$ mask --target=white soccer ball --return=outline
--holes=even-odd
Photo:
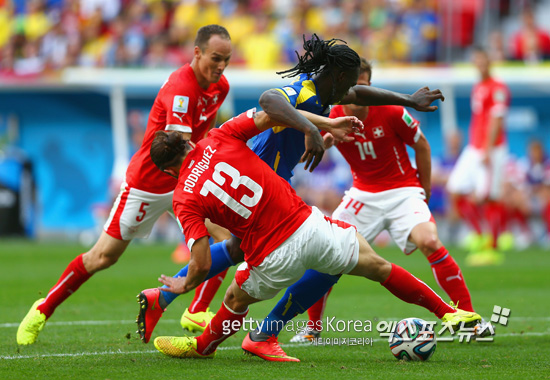
[[[389,345],[393,355],[399,360],[426,361],[432,356],[436,348],[436,340],[432,326],[422,319],[416,318],[408,318],[402,320],[397,323],[390,339]]]

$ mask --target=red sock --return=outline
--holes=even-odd
[[[543,213],[543,218],[545,222],[547,228],[547,232],[550,237],[550,201],[545,207]]]
[[[480,221],[481,221],[481,215],[479,211],[478,206],[472,202],[465,196],[460,196],[457,201],[457,208],[460,215],[463,219],[465,219],[476,232],[478,234],[482,233]]]
[[[332,287],[326,294],[313,305],[308,309],[308,314],[310,323],[312,323],[310,327],[318,331],[322,331],[322,318],[328,297],[332,290]]]
[[[458,304],[461,309],[472,312],[474,311],[471,300],[470,294],[465,282],[463,276],[459,267],[451,255],[450,255],[445,247],[441,247],[428,257],[435,279],[438,284],[448,295],[455,304]]]
[[[516,221],[519,225],[523,232],[529,235],[531,235],[531,230],[528,221],[527,215],[523,214],[525,213],[518,209],[511,211],[511,215],[512,214],[510,218]]]
[[[228,269],[227,269],[220,273],[216,276],[206,281],[200,285],[196,288],[194,298],[191,303],[189,307],[189,312],[193,313],[204,312],[207,310],[220,287],[227,273]]]
[[[230,309],[222,301],[222,305],[214,317],[201,335],[197,337],[197,351],[203,355],[207,355],[215,351],[220,344],[229,337],[239,331],[244,319],[248,312],[248,307],[245,312],[239,313],[235,312]]]
[[[392,263],[392,269],[389,276],[381,285],[387,289],[398,298],[406,302],[416,304],[425,308],[435,314],[438,318],[442,318],[447,313],[452,313],[455,311],[451,306],[447,304],[428,286],[423,282],[401,267]]]
[[[504,206],[499,202],[493,201],[489,201],[485,207],[485,216],[489,226],[493,240],[493,248],[497,248],[498,238],[501,232],[502,222],[504,218]]]
[[[59,279],[55,286],[51,288],[46,298],[37,308],[40,311],[48,318],[52,315],[55,310],[61,303],[78,289],[82,284],[88,280],[91,276],[86,270],[83,264],[82,258],[83,254],[81,254],[74,259],[67,267]]]

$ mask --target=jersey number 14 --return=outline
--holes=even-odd
[[[374,149],[372,141],[366,141],[362,143],[356,140],[355,144],[358,148],[361,159],[361,160],[365,160],[367,155],[372,157],[372,159],[376,159],[377,157],[375,152]]]

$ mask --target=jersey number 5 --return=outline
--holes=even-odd
[[[257,205],[263,193],[262,187],[248,176],[241,176],[239,171],[230,165],[224,162],[220,162],[214,167],[215,171],[212,177],[216,183],[209,180],[205,181],[200,192],[201,195],[206,196],[211,193],[232,210],[245,219],[250,218],[251,212],[247,207],[253,207]],[[251,191],[254,196],[243,195],[239,202],[222,189],[217,185],[223,185],[226,180],[221,174],[222,172],[228,175],[232,180],[230,185],[233,189],[237,189],[241,184]]]
[[[374,150],[374,149],[372,141],[366,141],[362,143],[356,140],[355,145],[358,147],[361,160],[365,160],[367,155],[371,156],[373,160],[377,158],[375,151]]]

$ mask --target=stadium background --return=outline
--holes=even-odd
[[[302,34],[318,33],[323,38],[341,38],[374,64],[373,85],[410,94],[423,85],[443,89],[446,100],[434,114],[414,113],[431,144],[434,161],[447,153],[446,138],[458,130],[466,141],[470,115],[469,94],[478,75],[469,62],[469,47],[476,43],[488,48],[495,62],[495,74],[511,86],[512,102],[507,123],[510,148],[513,158],[509,179],[520,182],[514,162],[526,160],[528,142],[538,139],[550,150],[550,111],[548,107],[550,76],[550,46],[540,45],[537,51],[522,52],[515,41],[528,30],[529,10],[543,34],[549,35],[550,1],[530,1],[373,0],[227,1],[168,1],[88,0],[18,1],[0,0],[0,152],[0,208],[4,211],[0,232],[4,234],[23,233],[28,236],[68,239],[80,238],[83,243],[93,242],[117,192],[129,159],[139,144],[154,97],[169,73],[192,58],[193,38],[199,26],[216,22],[227,27],[234,43],[234,54],[226,74],[232,89],[220,116],[220,122],[257,104],[258,96],[268,88],[287,83],[274,72],[294,65],[296,50],[301,51]],[[331,149],[323,170],[310,179],[298,175],[295,182],[305,197],[314,192],[309,186],[314,180],[323,181],[337,199],[349,183],[349,175],[335,151]],[[177,232],[171,235],[157,227],[156,237],[177,240]],[[431,204],[433,211],[444,213],[444,198]],[[22,221],[19,230],[12,220]],[[536,239],[543,241],[544,231]]]

